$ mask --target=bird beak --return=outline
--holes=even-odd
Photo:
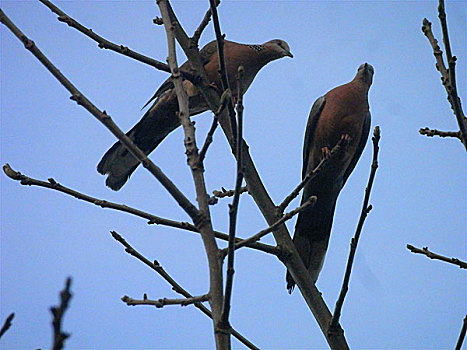
[[[292,53],[290,51],[286,51],[285,57],[286,56],[293,58],[294,57]]]

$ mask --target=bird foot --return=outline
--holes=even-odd
[[[322,158],[329,159],[331,156],[331,152],[329,148],[327,147],[323,147],[321,148]]]

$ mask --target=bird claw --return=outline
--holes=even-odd
[[[329,159],[331,156],[331,152],[329,148],[327,147],[323,147],[321,148],[322,158]]]

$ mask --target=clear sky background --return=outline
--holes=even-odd
[[[364,226],[341,322],[351,349],[453,349],[467,309],[466,273],[455,266],[410,253],[405,245],[426,246],[438,253],[466,260],[466,152],[457,139],[426,138],[418,134],[419,127],[458,130],[442,85],[430,45],[420,29],[424,16],[432,20],[435,36],[441,41],[436,1],[223,1],[219,9],[222,28],[229,40],[259,44],[275,38],[287,40],[295,57],[272,62],[260,72],[245,97],[245,137],[263,181],[277,204],[300,182],[303,135],[309,111],[315,99],[330,89],[352,79],[360,63],[370,62],[376,70],[369,96],[373,126],[381,125],[380,164],[371,199],[374,208]],[[179,283],[196,295],[208,292],[206,260],[199,235],[161,226],[148,226],[144,220],[95,206],[47,189],[23,187],[1,174],[1,321],[13,310],[16,314],[13,325],[0,343],[2,349],[48,348],[51,343],[50,306],[56,304],[66,276],[73,276],[73,297],[63,328],[72,334],[65,347],[77,349],[201,349],[214,348],[211,321],[194,307],[128,307],[119,300],[124,294],[138,299],[146,292],[149,298],[176,297],[170,286],[151,270],[124,252],[108,233],[115,229],[151,260],[156,258]],[[114,142],[114,137],[85,110],[69,100],[69,94],[5,27],[1,27],[1,161],[32,177],[55,180],[92,196],[129,205],[173,220],[190,220],[161,186],[144,168],[138,169],[120,192],[110,191],[95,168],[102,155]],[[2,1],[1,8],[90,100],[107,111],[125,132],[142,116],[140,109],[168,75],[115,53],[98,49],[95,43],[64,24],[38,1]],[[243,248],[237,255],[231,320],[234,327],[261,348],[326,349],[326,342],[298,291],[288,296],[285,287],[285,268],[276,258]],[[63,1],[57,3],[64,11],[109,40],[164,61],[167,54],[164,28],[152,25],[158,10],[152,1]],[[339,198],[327,257],[317,285],[332,310],[341,286],[351,238],[354,233],[369,172],[372,153],[371,141]],[[182,130],[175,131],[150,157],[195,202],[195,195],[184,151]],[[466,1],[447,1],[447,13],[453,53],[458,56],[457,73],[459,93],[466,109]],[[218,131],[206,161],[207,189],[233,188],[235,163],[222,133]],[[267,226],[252,200],[245,194],[240,203],[239,236],[249,236]],[[174,8],[188,33],[193,33],[209,5],[207,1],[174,1]],[[216,230],[228,230],[228,199],[211,208]],[[208,112],[196,118],[198,140],[203,140],[213,118]],[[211,25],[200,38],[203,45],[215,37]],[[286,223],[292,234],[296,219]],[[300,204],[296,198],[289,210]],[[244,348],[234,339],[234,348]],[[272,243],[272,236],[262,241]]]

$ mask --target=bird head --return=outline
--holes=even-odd
[[[287,56],[293,58],[293,54],[290,51],[289,45],[284,41],[280,39],[275,39],[267,42],[263,44],[264,47],[268,49],[268,50],[274,58],[275,59],[281,58]]]
[[[359,66],[357,73],[356,78],[360,79],[367,83],[370,86],[372,83],[374,72],[374,67],[367,63],[364,63]]]

